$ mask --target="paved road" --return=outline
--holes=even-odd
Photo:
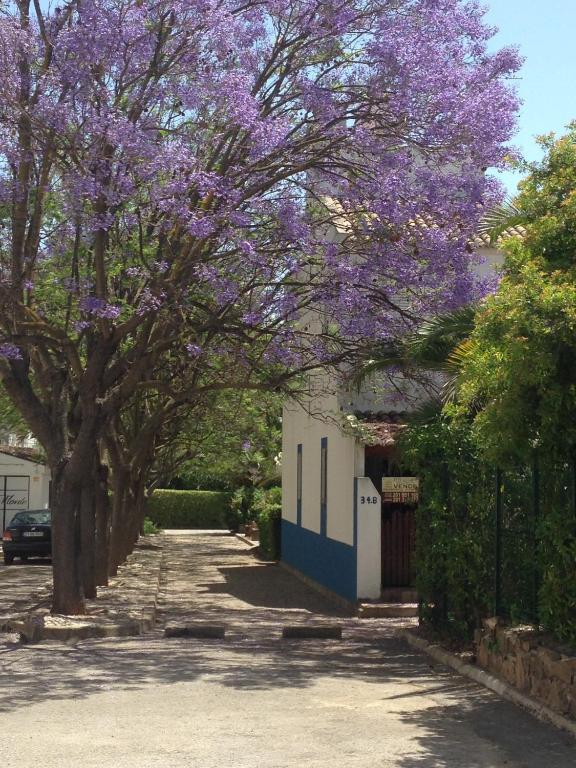
[[[317,615],[334,622],[334,609],[275,567],[253,564],[234,539],[209,537],[171,538],[164,590],[165,617],[206,620],[227,618],[233,626],[230,638],[223,642],[163,638],[160,631],[145,638],[110,641],[85,641],[74,645],[8,646],[0,654],[0,715],[3,762],[15,768],[157,768],[574,768],[576,764],[576,742],[487,691],[439,667],[431,666],[426,658],[406,648],[396,637],[396,627],[381,621],[363,622],[342,617],[345,627],[343,641],[283,641],[277,638],[282,622],[307,621]]]
[[[17,560],[9,567],[0,562],[0,616],[19,611],[19,606],[27,606],[31,594],[35,593],[51,579],[51,566],[50,561],[39,559],[23,563]]]

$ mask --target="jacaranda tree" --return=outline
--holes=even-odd
[[[507,81],[520,66],[515,50],[486,51],[491,34],[478,3],[458,0],[77,0],[48,6],[36,0],[10,0],[0,10],[0,304],[0,374],[5,390],[45,449],[53,475],[54,545],[54,612],[84,611],[79,542],[93,535],[81,529],[106,478],[100,463],[111,425],[136,393],[171,392],[162,361],[202,384],[204,369],[214,386],[235,386],[246,372],[270,370],[283,381],[297,371],[331,362],[368,337],[389,338],[418,315],[448,309],[472,298],[478,289],[469,273],[471,235],[485,205],[496,203],[497,185],[484,174],[487,167],[503,165],[517,104]],[[294,322],[318,307],[332,321],[314,324]]]

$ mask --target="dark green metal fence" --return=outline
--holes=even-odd
[[[517,622],[521,621],[538,624],[541,620],[539,599],[543,570],[549,566],[548,558],[555,557],[546,540],[546,527],[553,516],[561,516],[564,520],[576,519],[576,462],[542,461],[536,453],[530,464],[494,470],[494,613]]]

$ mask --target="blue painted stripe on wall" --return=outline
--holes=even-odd
[[[322,536],[327,537],[327,502],[328,480],[327,476],[328,470],[328,457],[327,453],[328,447],[328,440],[326,436],[321,439],[321,463],[320,482],[321,486],[320,491],[321,500],[320,517],[320,532]]]
[[[302,456],[302,444],[298,444],[297,447],[297,525],[302,526],[302,485],[303,479],[302,475],[303,471]]]
[[[354,477],[354,486],[353,501],[354,505],[353,514],[353,540],[355,549],[359,548],[358,547],[358,478]]]
[[[321,535],[282,519],[282,559],[287,563],[315,581],[339,595],[351,601],[357,600],[357,550],[353,547]]]

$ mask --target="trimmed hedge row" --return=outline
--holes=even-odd
[[[147,515],[153,523],[161,528],[206,529],[229,529],[231,493],[218,491],[198,491],[158,489],[154,491],[147,504]]]

